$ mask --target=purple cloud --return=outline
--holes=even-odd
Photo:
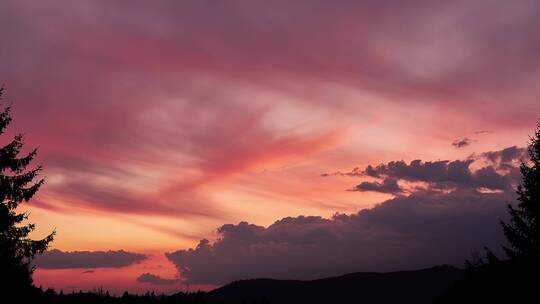
[[[66,252],[56,249],[46,252],[36,257],[34,263],[36,267],[46,269],[58,269],[81,268],[116,268],[128,266],[145,260],[147,256],[142,254],[129,252],[124,250],[112,251],[78,251]],[[87,273],[92,270],[88,270],[84,272]]]
[[[404,192],[398,184],[396,179],[392,178],[386,178],[381,182],[363,182],[352,189],[352,191],[361,191],[359,192],[371,191],[383,193],[398,194]]]
[[[513,146],[501,150],[495,151],[491,151],[482,153],[481,156],[502,168],[506,167],[510,167],[514,166],[516,162],[520,162],[527,157],[527,149],[522,147]]]
[[[431,161],[414,160],[409,163],[402,161],[393,161],[375,166],[369,165],[363,169],[357,167],[349,172],[338,172],[331,174],[323,174],[323,176],[340,175],[358,177],[368,177],[380,180],[373,182],[363,182],[352,189],[358,191],[373,191],[396,194],[405,191],[398,185],[399,181],[412,183],[421,182],[427,184],[428,189],[435,190],[446,190],[454,188],[463,189],[467,188],[480,190],[485,189],[493,191],[505,191],[511,189],[518,180],[519,172],[517,165],[526,152],[526,148],[519,148],[514,146],[500,150],[482,153],[479,157],[451,161],[447,160]],[[484,160],[488,164],[472,170],[471,165],[476,162],[481,164]]]
[[[470,166],[474,159],[463,160],[426,162],[418,160],[408,164],[401,161],[367,167],[361,174],[386,180],[380,183],[364,183],[359,185],[362,191],[396,191],[399,187],[393,178],[429,182],[437,186],[453,186],[446,191],[415,188],[407,195],[401,195],[383,202],[370,209],[366,209],[351,215],[337,214],[330,218],[303,216],[284,218],[267,227],[259,226],[245,222],[223,225],[217,230],[219,237],[213,243],[203,238],[195,248],[166,253],[167,258],[175,264],[180,274],[191,283],[208,284],[223,284],[235,280],[252,278],[311,279],[357,271],[390,271],[426,267],[438,264],[462,265],[465,259],[486,245],[496,251],[505,241],[498,221],[506,217],[506,205],[516,199],[511,186],[518,182],[515,175],[500,173],[492,165],[472,171]],[[478,186],[500,191],[479,191]],[[353,175],[361,170],[353,170]]]
[[[318,217],[302,217],[285,218],[267,227],[242,222],[236,225],[224,225],[217,230],[220,236],[214,243],[202,239],[196,248],[166,253],[167,258],[176,265],[180,274],[191,283],[210,284],[223,284],[235,280],[252,278],[311,279],[358,271],[387,271],[417,268],[448,263],[459,265],[474,252],[480,250],[484,244],[496,249],[504,241],[498,220],[505,217],[505,205],[515,197],[504,194],[484,194],[463,191],[449,194],[417,193],[407,197],[400,197],[386,201],[376,207],[351,215],[336,215],[329,219]]]

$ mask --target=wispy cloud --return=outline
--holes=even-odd
[[[458,139],[457,139],[452,142],[452,146],[453,146],[456,148],[463,148],[470,145],[470,144],[474,141],[466,137]]]

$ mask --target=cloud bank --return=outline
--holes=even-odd
[[[358,174],[376,178],[425,182],[429,186],[422,188],[412,188],[408,195],[398,195],[375,206],[350,215],[337,214],[330,218],[310,216],[286,217],[266,227],[243,222],[223,225],[217,230],[219,237],[214,243],[203,238],[195,248],[167,253],[167,258],[176,265],[180,274],[191,283],[210,284],[223,284],[234,280],[260,277],[288,279],[311,279],[357,271],[388,271],[410,269],[448,263],[461,266],[467,258],[486,245],[496,250],[505,242],[498,220],[506,218],[506,204],[516,201],[513,187],[518,181],[512,173],[495,170],[503,162],[512,163],[521,155],[522,149],[512,148],[516,152],[511,157],[503,150],[483,155],[501,155],[492,158],[495,162],[475,170],[471,169],[472,159],[463,160],[426,162],[420,160],[407,163],[399,161],[368,167],[364,170],[355,170]],[[375,190],[386,187],[396,191],[394,182],[383,181],[375,186]],[[485,187],[499,191],[480,191]],[[483,157],[476,160],[480,163],[487,159]]]
[[[364,169],[357,167],[348,172],[339,172],[322,174],[323,178],[335,175],[370,178],[377,181],[365,181],[354,187],[351,191],[370,191],[393,194],[411,193],[421,189],[433,191],[445,191],[453,189],[463,189],[497,191],[507,191],[511,189],[519,174],[518,164],[525,158],[526,149],[513,146],[501,150],[485,152],[477,156],[473,155],[466,160],[454,160],[424,161],[417,159],[408,163],[402,160],[398,161],[393,161],[375,166],[367,165]],[[472,168],[473,163],[477,168]]]
[[[71,252],[55,249],[46,252],[36,257],[34,263],[36,267],[46,269],[58,269],[81,268],[116,268],[128,266],[142,261],[146,259],[146,255],[121,250],[115,251],[71,251]]]
[[[352,189],[354,191],[358,191],[362,192],[367,191],[371,191],[384,193],[397,194],[402,193],[403,191],[397,182],[397,179],[389,177],[382,179],[382,182],[363,182],[359,184]]]

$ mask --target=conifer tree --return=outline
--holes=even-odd
[[[0,146],[0,272],[0,287],[3,291],[4,296],[8,293],[12,294],[24,292],[32,288],[32,275],[34,267],[30,264],[35,255],[42,253],[53,239],[55,231],[44,238],[39,240],[30,239],[29,235],[35,228],[34,223],[26,223],[28,212],[21,212],[17,209],[21,203],[29,201],[44,183],[44,179],[38,179],[38,175],[42,168],[38,166],[32,169],[27,169],[38,151],[34,149],[25,155],[21,152],[24,144],[23,137],[20,133],[4,146]],[[0,113],[0,140],[12,120],[10,113],[10,107],[5,107]],[[0,88],[0,99],[4,89]]]
[[[519,202],[516,209],[512,205],[507,206],[511,217],[509,223],[502,223],[504,233],[511,246],[504,248],[508,256],[513,259],[522,258],[529,260],[540,257],[540,175],[540,121],[533,137],[531,137],[528,153],[530,158],[528,162],[522,162],[520,169],[522,177],[522,183],[518,187],[517,193]]]

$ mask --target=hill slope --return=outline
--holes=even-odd
[[[417,304],[430,303],[462,275],[462,270],[449,266],[439,266],[421,270],[382,273],[354,273],[336,277],[308,281],[288,280],[257,279],[237,281],[207,293],[207,298],[212,303],[270,303],[275,304],[298,303],[376,303],[380,304],[389,303],[413,303]]]

